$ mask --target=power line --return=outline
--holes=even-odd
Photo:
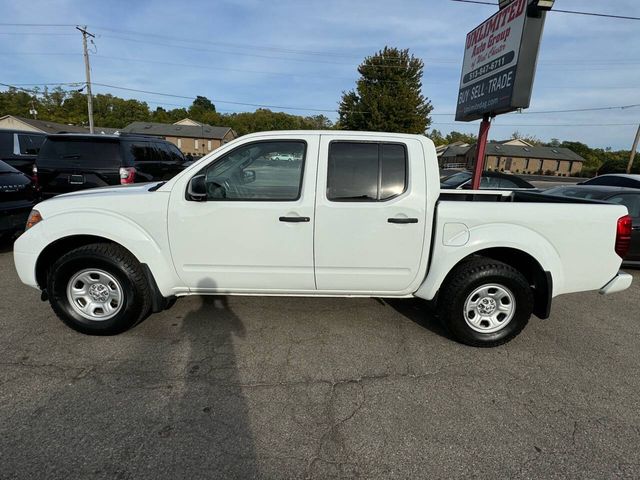
[[[19,35],[42,36],[75,36],[75,34],[71,33],[61,33],[49,32],[45,33],[39,32],[0,32],[0,35]]]
[[[562,13],[582,15],[600,17],[631,20],[640,20],[640,17],[626,16],[588,12],[568,10],[565,10],[553,8],[550,12],[555,13]],[[479,0],[449,0],[451,1],[463,3],[481,4],[484,5],[498,6],[498,4],[491,2]]]
[[[4,26],[25,27],[76,27],[78,24],[55,24],[33,23],[0,23],[0,26]]]
[[[638,123],[606,123],[574,124],[508,124],[492,123],[492,127],[602,127],[625,126],[632,126],[636,127]],[[442,125],[461,126],[461,122],[434,122],[431,124],[438,125]],[[475,128],[478,126],[474,124]]]
[[[245,106],[250,106],[260,108],[277,108],[285,110],[318,111],[316,112],[328,112],[333,113],[338,111],[334,109],[323,109],[307,107],[296,107],[277,105],[262,104],[243,102],[231,101],[216,99],[211,99],[212,102]],[[194,96],[188,96],[164,93],[118,86],[94,82],[93,85],[121,90],[154,95],[193,100]],[[369,113],[367,112],[352,112],[355,113]]]
[[[595,111],[616,110],[623,110],[640,107],[640,104],[631,104],[629,105],[616,106],[598,107],[594,107],[574,109],[555,110],[539,111],[520,111],[510,112],[509,115],[522,115],[545,114],[570,113],[583,112]],[[455,113],[431,113],[430,116],[455,116]]]
[[[610,106],[569,109],[511,112],[510,115],[556,114],[561,113],[572,113],[596,111],[626,110],[640,107],[640,104],[627,104],[629,105]],[[334,109],[324,109],[301,107],[289,107],[273,105],[230,101],[212,99],[213,102],[267,108],[280,108],[290,110],[299,110],[327,112],[338,112]],[[93,82],[93,85],[133,92],[184,99],[193,100],[194,96],[189,96],[165,93],[131,88]],[[11,84],[0,83],[0,86],[21,89],[20,86],[61,85],[77,86],[86,84],[83,82],[60,82],[58,83],[33,83]],[[454,116],[456,113],[449,113],[431,112],[430,116]],[[149,101],[148,103],[160,103]],[[162,104],[171,105],[167,103],[161,103]],[[357,112],[360,113],[369,113],[367,112]],[[172,105],[175,106],[183,106],[181,105]],[[459,123],[454,124],[459,125]]]

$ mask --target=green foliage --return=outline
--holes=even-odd
[[[261,109],[254,112],[223,114],[217,112],[213,103],[207,97],[197,96],[189,108],[177,108],[169,110],[159,107],[151,112],[147,103],[132,99],[124,99],[108,94],[96,94],[93,99],[95,125],[102,127],[122,128],[134,121],[148,121],[164,123],[173,123],[188,117],[198,122],[219,126],[230,126],[240,135],[265,130],[329,129],[334,127],[332,123],[325,115],[301,116]],[[76,91],[65,91],[59,88],[52,90],[36,91],[35,95],[12,88],[0,93],[0,116],[8,114],[31,118],[29,111],[34,105],[38,113],[37,118],[66,124],[88,125],[86,94]]]
[[[435,129],[434,129],[429,133],[427,133],[427,137],[431,139],[437,147],[438,146],[448,144],[446,139],[439,130]]]
[[[521,134],[519,131],[514,131],[511,137],[511,138],[515,140],[521,140],[533,146],[540,146],[544,145],[544,142],[540,139],[539,138],[532,135]]]
[[[475,144],[477,141],[477,136],[474,134],[462,133],[464,132],[451,131],[445,138],[446,142],[444,143],[448,144],[456,142],[462,142],[468,144]]]
[[[423,70],[424,64],[421,60],[409,54],[409,49],[386,48],[366,58],[358,68],[360,77],[357,81],[355,90],[344,92],[339,107],[339,128],[353,130],[383,131],[421,134],[425,133],[431,122],[429,115],[433,108],[429,101],[421,93]]]

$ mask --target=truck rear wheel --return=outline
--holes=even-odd
[[[97,243],[79,247],[63,255],[52,266],[47,277],[47,289],[51,306],[58,317],[70,327],[82,333],[94,335],[110,335],[120,333],[134,326],[149,312],[151,304],[151,294],[147,279],[139,262],[124,248],[113,244]]]
[[[439,315],[446,327],[456,340],[468,345],[479,347],[493,347],[506,343],[518,335],[525,327],[532,313],[533,305],[533,295],[530,285],[522,274],[507,264],[487,258],[477,257],[464,262],[457,266],[448,276],[439,295],[438,306]]]

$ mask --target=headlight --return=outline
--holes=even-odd
[[[42,216],[41,216],[40,212],[35,209],[31,211],[26,223],[25,230],[25,231],[36,225],[38,223],[43,220]]]

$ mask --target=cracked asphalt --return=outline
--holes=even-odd
[[[152,316],[133,330],[115,337],[86,337],[65,327],[39,299],[38,292],[19,284],[8,247],[0,255],[0,478],[274,478],[629,478],[640,477],[640,271],[633,272],[636,281],[629,292],[603,297],[594,292],[556,298],[550,320],[533,319],[521,335],[506,346],[483,351],[452,342],[416,299],[388,302],[370,299],[215,297],[181,299],[171,310]]]

